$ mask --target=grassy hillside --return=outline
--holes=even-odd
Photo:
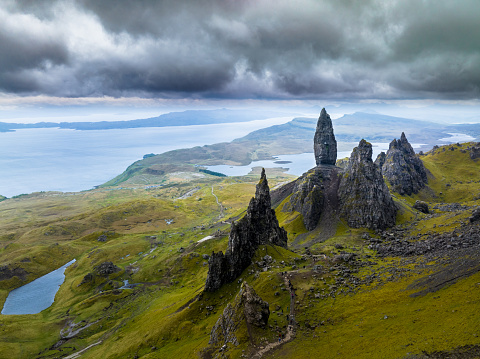
[[[393,194],[398,207],[397,226],[384,232],[349,228],[339,219],[331,229],[333,236],[326,238],[321,227],[309,232],[304,227],[300,213],[281,213],[282,202],[276,208],[279,221],[287,230],[291,250],[270,246],[260,246],[253,264],[240,276],[270,305],[269,323],[266,329],[238,330],[239,346],[228,344],[225,351],[208,351],[211,330],[227,304],[233,301],[241,285],[241,280],[224,286],[217,293],[203,293],[210,253],[226,249],[230,223],[244,214],[258,179],[258,173],[243,177],[222,178],[205,174],[201,177],[170,176],[168,184],[150,189],[109,187],[70,195],[58,193],[40,193],[0,202],[0,262],[3,268],[0,284],[0,301],[2,305],[9,291],[76,258],[76,262],[66,270],[66,278],[51,307],[36,315],[0,315],[0,358],[76,358],[75,353],[81,353],[81,358],[195,358],[202,357],[251,358],[270,343],[278,342],[278,334],[286,331],[291,296],[284,283],[285,272],[295,288],[295,338],[266,352],[261,358],[442,358],[447,357],[476,358],[480,349],[480,253],[477,246],[444,248],[408,255],[380,254],[375,245],[394,246],[408,240],[420,245],[457,237],[459,243],[478,232],[478,224],[468,222],[473,210],[480,205],[479,161],[470,159],[468,144],[439,147],[421,157],[430,174],[428,187],[412,197]],[[267,171],[271,188],[292,178],[279,173]],[[411,207],[417,199],[427,201],[432,213],[424,215]],[[98,265],[110,261],[120,269],[110,274],[99,273]],[[256,263],[268,254],[274,262],[266,269]],[[123,289],[126,279],[132,287]]]

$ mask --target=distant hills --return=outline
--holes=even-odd
[[[150,118],[125,121],[76,122],[43,122],[31,124],[13,123],[0,122],[0,132],[10,132],[18,129],[41,128],[55,128],[81,130],[103,130],[132,128],[151,127],[184,126],[225,123],[244,122],[263,119],[285,115],[282,113],[272,113],[271,111],[259,110],[239,110],[217,109],[215,110],[189,110],[181,112],[173,112]]]

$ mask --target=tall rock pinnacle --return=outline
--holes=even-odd
[[[231,228],[228,245],[225,255],[221,252],[213,253],[209,260],[209,270],[204,290],[212,292],[220,288],[223,284],[233,282],[251,263],[251,261],[259,245],[266,244],[272,244],[287,248],[287,232],[282,228],[280,228],[274,211],[271,207],[271,201],[267,178],[263,168],[260,180],[256,187],[256,192],[255,197],[251,199],[245,216],[236,222],[232,223]]]
[[[384,229],[395,224],[397,210],[389,191],[378,166],[375,165],[372,160],[372,145],[366,141],[362,139],[357,147],[353,149],[348,166],[341,180],[338,193],[340,202],[340,210],[341,214],[347,222],[349,226],[354,228],[365,227],[372,229]]]
[[[317,123],[316,132],[314,138],[314,148],[315,158],[317,166],[320,165],[335,165],[337,157],[337,143],[334,136],[332,122],[330,117],[326,111],[324,107],[321,112]]]

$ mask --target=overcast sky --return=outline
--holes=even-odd
[[[0,97],[5,103],[20,98],[65,100],[87,98],[92,101],[112,98],[151,99],[326,99],[335,100],[396,99],[475,100],[480,96],[480,4],[478,0],[169,0],[162,1],[136,0],[0,0]]]

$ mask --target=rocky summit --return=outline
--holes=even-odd
[[[353,149],[348,166],[341,179],[338,193],[339,197],[341,215],[346,221],[349,226],[355,228],[366,227],[372,229],[383,229],[394,225],[395,223],[397,210],[379,169],[372,161],[372,145],[368,142],[362,139],[357,147]]]
[[[419,192],[428,182],[426,170],[421,160],[415,153],[412,147],[408,141],[403,131],[399,140],[395,139],[390,143],[382,169],[383,174],[390,184],[393,190],[401,195],[411,195]]]
[[[213,253],[209,260],[209,269],[205,286],[205,291],[212,292],[220,288],[223,284],[231,282],[237,278],[251,263],[253,257],[258,246],[264,244],[270,244],[287,248],[287,232],[282,228],[280,228],[274,211],[271,207],[271,200],[267,178],[263,168],[260,180],[256,187],[256,192],[255,197],[251,199],[245,216],[237,222],[232,223],[227,249],[225,255],[221,252]]]
[[[332,122],[330,117],[326,111],[324,107],[321,112],[318,120],[315,134],[314,139],[314,148],[315,158],[317,166],[320,165],[335,165],[337,156],[337,143],[334,135]]]

